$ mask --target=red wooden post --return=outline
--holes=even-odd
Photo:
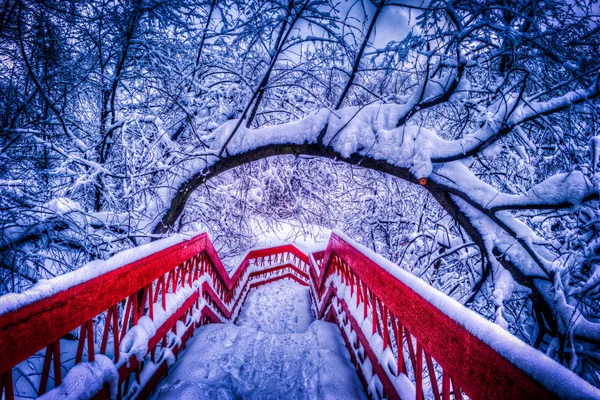
[[[87,328],[88,350],[88,361],[92,363],[95,359],[95,333],[94,329],[93,320],[89,320]]]
[[[442,373],[442,400],[450,400],[450,378],[447,371],[443,370]]]
[[[389,337],[388,316],[388,309],[384,306],[386,305],[382,305],[381,308],[382,316],[383,330],[383,334],[384,350],[388,347],[389,343]]]
[[[113,307],[110,307],[107,311],[105,323],[103,331],[103,335],[101,343],[100,352],[101,354],[105,354],[107,344],[108,340],[108,335],[112,317],[113,309],[114,305]]]
[[[406,327],[404,327],[404,333],[407,343],[409,351],[409,356],[413,370],[414,371],[416,371],[417,366],[416,365],[417,363],[416,358],[415,351],[410,333]]]
[[[54,381],[55,387],[60,385],[62,381],[62,376],[60,350],[60,339],[47,347],[45,355],[40,384],[38,395],[41,395],[45,393],[47,389],[47,385],[49,378],[50,367],[53,360]]]
[[[121,330],[120,341],[122,341],[129,327],[129,319],[131,311],[132,305],[132,300],[130,295],[127,299],[126,304],[127,302],[123,320],[122,323]]]
[[[84,345],[87,338],[88,354],[88,361],[93,363],[95,350],[94,345],[94,337],[93,320],[89,320],[80,327],[80,331],[76,356],[75,363],[76,364],[82,361]],[[106,327],[104,332],[108,333],[107,332]]]
[[[397,375],[399,375],[406,372],[404,360],[403,345],[403,340],[402,325],[398,322],[396,317],[392,315],[391,318],[392,327],[396,343],[397,355]]]
[[[78,344],[77,352],[76,353],[75,364],[77,364],[81,361],[85,342],[87,331],[87,321],[85,324],[80,327],[79,337]]]
[[[142,311],[145,307],[146,299],[147,297],[149,313],[149,318],[154,321],[154,312],[153,310],[154,306],[154,302],[152,301],[152,297],[153,283],[150,283],[145,289],[143,305],[142,306]]]
[[[416,396],[416,400],[420,400],[423,399],[423,386],[422,381],[423,375],[422,352],[422,347],[419,341],[417,339],[416,360],[416,365],[414,371],[415,376]]]
[[[137,325],[139,318],[139,310],[138,299],[138,295],[139,294],[135,293],[130,296],[132,300],[132,312],[133,326]]]
[[[4,400],[14,400],[14,385],[12,371],[12,367],[0,375],[0,397],[1,399],[4,392]]]
[[[440,400],[440,394],[437,379],[436,373],[431,356],[428,352],[424,350],[425,358],[427,367],[429,374],[432,389],[434,397],[435,400]]]
[[[185,288],[186,279],[187,275],[186,276],[188,269],[188,264],[189,263],[185,262],[181,265],[181,287],[184,288]]]
[[[453,392],[455,400],[461,400],[463,399],[462,392],[459,386],[457,385],[456,384],[454,379],[451,379],[453,390]]]
[[[363,315],[364,313],[363,318],[366,319],[368,314],[369,291],[369,290],[364,282],[362,283],[363,289],[364,298],[363,305],[363,311],[364,309]]]
[[[377,332],[378,324],[377,299],[374,293],[371,293],[371,298],[372,318],[372,333],[373,335]]]

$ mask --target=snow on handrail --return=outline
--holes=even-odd
[[[227,272],[206,233],[188,240],[168,239],[126,251],[105,262],[94,262],[72,273],[52,279],[29,291],[0,297],[0,397],[12,400],[15,395],[13,368],[44,349],[39,387],[33,388],[36,395],[43,395],[53,382],[57,396],[69,389],[61,386],[63,369],[70,369],[74,373],[90,373],[115,379],[104,379],[94,388],[86,387],[87,391],[99,398],[134,396],[138,398],[147,398],[195,329],[205,323],[228,321],[238,316],[239,310],[251,288],[280,279],[289,278],[308,286],[308,257],[292,244],[250,251],[231,276]],[[79,333],[75,364],[82,363],[85,349],[89,368],[73,368],[73,362],[62,356],[60,339],[77,329]],[[111,356],[114,363],[112,369],[105,367]],[[70,380],[67,373],[65,384]]]
[[[600,399],[600,391],[544,354],[524,343],[509,333],[380,256],[339,233],[332,233],[325,253],[310,255],[311,293],[317,315],[339,325],[351,356],[370,395],[374,398],[406,399],[410,398],[463,399],[463,393],[473,399],[504,398],[509,399],[543,398]]]
[[[97,263],[67,275],[50,280],[41,287],[25,293],[0,297],[0,398],[14,399],[13,368],[45,348],[38,394],[44,393],[49,386],[51,364],[56,395],[83,370],[102,377],[97,386],[85,388],[96,398],[148,397],[195,329],[204,324],[236,320],[242,306],[251,289],[280,279],[290,279],[309,287],[315,316],[337,324],[364,386],[372,398],[405,399],[433,398],[437,400],[472,398],[600,398],[600,391],[547,357],[385,259],[338,233],[332,233],[326,250],[306,255],[292,244],[250,251],[231,275],[226,271],[206,233],[182,242],[175,239],[128,251],[98,267]],[[74,362],[61,359],[61,338],[79,328],[79,337]],[[77,368],[83,360],[86,344],[88,357],[87,368]],[[62,386],[62,369],[70,369]]]

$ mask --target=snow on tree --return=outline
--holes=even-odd
[[[340,229],[563,363],[593,383],[599,385],[600,307],[600,249],[598,99],[600,93],[597,4],[588,0],[566,2],[441,0],[422,2],[387,0],[340,3],[324,0],[179,0],[165,3],[150,0],[37,2],[5,0],[0,11],[0,213],[0,293],[21,291],[36,282],[171,232],[207,228],[224,254],[233,256],[256,243],[257,231],[276,229],[281,223]]]

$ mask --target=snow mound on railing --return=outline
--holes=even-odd
[[[101,354],[96,354],[94,362],[83,362],[76,365],[70,370],[64,378],[62,384],[38,398],[44,400],[60,399],[69,400],[81,400],[90,399],[102,389],[105,383],[109,384],[110,399],[115,399],[117,396],[117,388],[119,375],[117,369],[111,359]]]
[[[462,326],[516,366],[548,389],[562,398],[581,399],[600,398],[600,390],[578,376],[549,357],[520,340],[499,326],[489,321],[452,298],[444,294],[385,258],[353,240],[340,231],[334,231],[333,233],[354,247],[364,255],[410,288],[424,299]]]
[[[163,310],[161,303],[153,303],[153,313],[154,319],[150,319],[148,315],[143,316],[138,320],[137,324],[127,331],[120,344],[120,355],[117,367],[129,362],[130,358],[134,356],[140,364],[147,355],[149,348],[149,342],[155,335],[158,330],[178,308],[182,306],[189,297],[197,290],[199,285],[195,282],[194,287],[181,288],[175,293],[166,293],[166,299],[167,309]],[[179,333],[184,330],[178,330]]]
[[[72,287],[146,257],[198,235],[198,233],[188,233],[186,234],[179,234],[140,246],[121,252],[106,260],[95,260],[74,271],[47,280],[43,279],[39,281],[33,287],[22,293],[12,293],[4,295],[0,297],[0,315],[2,315],[55,294],[66,290]]]

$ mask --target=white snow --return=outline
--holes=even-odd
[[[115,399],[117,395],[117,388],[119,375],[117,369],[111,360],[107,357],[101,354],[96,354],[94,362],[82,362],[74,366],[63,379],[62,383],[58,386],[38,398],[44,400],[60,399],[71,400],[84,400],[89,399],[101,390],[105,383],[109,383],[110,400]]]
[[[273,333],[298,333],[305,332],[313,321],[310,301],[307,291],[301,287],[288,281],[280,281],[255,289],[242,307],[242,312],[237,322],[238,326],[259,331]]]
[[[82,209],[79,203],[67,198],[56,198],[41,206],[41,212],[47,211],[52,212],[56,214],[61,216],[73,211],[81,211]]]
[[[521,341],[505,330],[432,287],[417,277],[402,269],[395,264],[354,241],[339,231],[334,233],[349,243],[370,259],[408,286],[427,301],[436,307],[491,347],[508,360],[561,398],[580,399],[600,399],[600,389],[594,387],[571,371],[556,362],[541,352]]]
[[[154,321],[152,321],[148,316],[144,316],[139,319],[137,324],[127,331],[127,333],[120,344],[120,352],[121,356],[120,360],[128,361],[130,357],[135,356],[138,362],[142,362],[148,351],[148,341],[155,335],[157,328]]]
[[[135,357],[139,363],[145,358],[148,352],[149,341],[153,338],[157,331],[167,320],[197,289],[201,282],[196,281],[193,288],[187,287],[182,287],[178,289],[176,293],[166,293],[166,301],[167,309],[163,310],[161,301],[153,304],[153,320],[146,316],[141,317],[136,325],[127,331],[120,344],[120,354],[119,361],[117,365],[119,367],[124,363],[128,363],[131,357]],[[177,329],[177,332],[184,332],[186,329]]]
[[[249,295],[237,324],[212,324],[200,328],[189,342],[186,350],[157,389],[154,399],[187,399],[208,398],[231,399],[241,398],[250,399],[315,399],[342,399],[365,398],[358,376],[350,361],[338,328],[333,324],[312,320],[308,290],[304,287],[288,281],[280,281],[257,289]]]
[[[187,234],[179,234],[124,251],[115,255],[107,260],[95,260],[72,272],[47,280],[41,280],[28,290],[21,293],[12,293],[4,295],[0,297],[0,315],[2,315],[65,290],[106,273],[112,271],[193,237],[198,233],[189,233]]]
[[[324,250],[327,246],[331,231],[329,229],[314,225],[300,224],[296,224],[292,221],[278,223],[278,226],[267,231],[261,230],[254,221],[253,231],[260,237],[255,249],[268,248],[288,244],[294,244],[298,249],[307,254],[317,251]]]

